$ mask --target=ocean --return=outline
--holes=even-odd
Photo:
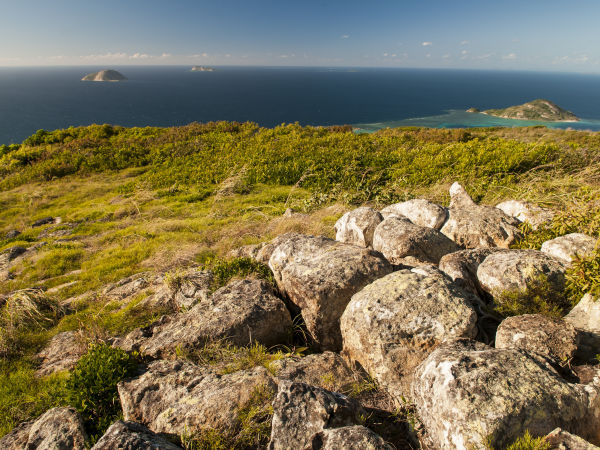
[[[499,71],[351,68],[216,67],[215,72],[191,72],[188,66],[150,67],[112,67],[125,75],[129,81],[114,83],[80,82],[83,75],[108,67],[62,67],[0,68],[0,144],[18,143],[39,129],[51,130],[64,127],[106,123],[125,126],[170,126],[219,120],[252,121],[266,127],[295,122],[305,125],[353,124],[366,132],[389,126],[467,127],[474,126],[512,126],[531,125],[536,123],[501,119],[463,112],[468,108],[475,107],[481,110],[511,106],[538,98],[546,98],[582,118],[582,122],[547,124],[554,127],[600,130],[600,75]]]

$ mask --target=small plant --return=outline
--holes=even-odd
[[[550,449],[550,444],[542,437],[535,438],[530,435],[529,431],[526,431],[524,435],[520,437],[505,449],[508,450],[546,450]]]
[[[349,395],[351,397],[357,397],[364,393],[373,392],[378,391],[378,385],[376,380],[370,376],[367,376],[359,381],[352,384],[351,389]]]
[[[571,266],[567,272],[566,279],[567,293],[572,305],[576,305],[583,296],[588,293],[595,297],[600,297],[600,248],[597,248],[593,254],[584,258],[576,257]]]
[[[244,278],[252,276],[256,278],[263,279],[274,284],[274,277],[268,266],[250,258],[244,257],[239,258],[225,259],[214,259],[207,262],[204,267],[204,270],[209,270],[213,272],[213,281],[212,288],[215,290],[225,285],[233,278]]]

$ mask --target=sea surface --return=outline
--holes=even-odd
[[[481,110],[511,106],[538,98],[546,98],[571,111],[584,120],[576,123],[549,123],[553,127],[600,130],[600,75],[585,75],[553,73],[409,69],[339,68],[217,67],[214,72],[191,72],[189,67],[180,66],[158,67],[112,67],[127,76],[128,81],[115,83],[80,82],[84,75],[108,67],[66,67],[0,68],[0,143],[18,143],[39,129],[49,130],[74,126],[107,123],[126,126],[169,126],[218,120],[252,121],[266,127],[295,122],[312,125],[352,124],[367,132],[390,126],[464,127],[479,126],[519,126],[536,124],[536,122],[515,121],[464,112],[467,108],[475,107]]]

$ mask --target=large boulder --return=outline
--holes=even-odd
[[[547,435],[545,437],[545,441],[549,446],[549,450],[598,450],[600,447],[591,444],[578,436],[572,434],[559,428],[557,428]]]
[[[381,210],[381,214],[384,219],[392,217],[405,217],[415,224],[421,226],[433,228],[439,230],[443,225],[447,218],[447,210],[443,207],[424,199],[414,199],[388,206]]]
[[[368,207],[361,207],[344,214],[336,223],[334,227],[336,232],[336,240],[364,247],[368,247],[372,246],[373,240],[373,234],[377,226],[383,219],[382,215],[377,211]]]
[[[561,260],[567,263],[571,263],[575,257],[585,257],[590,256],[597,247],[598,239],[581,233],[573,233],[558,237],[543,243],[541,247],[541,251]]]
[[[377,226],[373,239],[373,248],[383,254],[392,264],[401,264],[409,258],[419,261],[437,264],[444,255],[461,250],[458,245],[438,231],[432,228],[416,225],[406,218],[394,216],[386,219]]]
[[[119,420],[111,425],[105,433],[92,448],[92,450],[181,450],[181,448],[140,424],[133,422],[126,422]]]
[[[448,212],[448,218],[441,230],[441,232],[461,246],[468,248],[483,248],[496,247],[507,248],[521,235],[518,228],[519,220],[509,216],[497,208],[487,206],[477,205],[460,184],[454,183],[450,189],[451,200]]]
[[[279,288],[300,310],[315,347],[325,350],[339,351],[342,345],[339,327],[339,319],[353,294],[371,282],[391,272],[393,266],[378,252],[322,237],[295,235],[278,246],[274,251],[269,261],[269,265],[273,272]]]
[[[29,432],[26,449],[46,449],[69,450],[86,449],[87,434],[85,432],[82,419],[80,415],[74,408],[68,407],[51,408],[34,422]]]
[[[569,322],[579,331],[580,343],[577,354],[578,358],[584,361],[590,361],[595,359],[596,355],[600,354],[600,299],[587,293],[568,314],[564,317],[565,321]]]
[[[534,204],[528,202],[513,200],[508,200],[498,204],[495,206],[506,214],[515,218],[521,222],[526,222],[530,224],[534,230],[552,221],[554,214],[552,211]]]
[[[318,448],[311,445],[316,434],[326,429],[332,429],[361,424],[361,415],[366,416],[365,412],[357,402],[343,395],[302,383],[283,381],[279,385],[279,389],[273,404],[274,413],[272,423],[271,438],[268,448],[272,450]]]
[[[271,257],[276,248],[280,245],[290,240],[298,239],[302,234],[291,232],[279,235],[269,242],[268,243],[264,243],[258,251],[255,259],[259,262],[263,263],[268,265]]]
[[[136,350],[154,358],[170,355],[178,348],[182,350],[190,350],[200,347],[210,340],[223,340],[240,347],[256,341],[268,347],[285,342],[288,338],[292,325],[290,314],[282,300],[275,296],[270,285],[262,280],[232,280],[228,285],[217,290],[209,299],[194,306],[190,311],[163,318],[155,324],[143,329],[136,329],[116,345],[127,350]]]
[[[324,450],[393,450],[393,447],[385,442],[383,438],[364,426],[357,425],[331,429],[326,429],[316,434],[313,438],[310,448]]]
[[[86,347],[76,333],[72,331],[68,331],[60,333],[53,337],[45,348],[37,354],[37,358],[40,364],[39,368],[35,375],[42,376],[46,376],[56,372],[72,369],[80,358],[86,351]]]
[[[543,436],[559,426],[597,443],[600,442],[600,425],[598,388],[568,383],[552,369],[526,353],[513,349],[494,349],[478,342],[462,339],[439,346],[417,369],[413,386],[413,396],[417,412],[428,433],[441,449],[485,448],[486,443],[496,448],[503,448],[528,430],[534,435]]]
[[[410,397],[410,384],[414,370],[435,347],[447,340],[462,337],[475,337],[477,333],[477,316],[471,304],[472,296],[459,288],[446,276],[434,269],[417,268],[412,270],[400,270],[374,282],[353,296],[341,319],[344,353],[350,360],[357,362],[387,390],[395,401],[400,405],[402,397]]]
[[[266,369],[262,367],[222,375],[209,368],[195,365],[188,362],[159,360],[150,363],[146,372],[139,377],[119,383],[118,390],[123,410],[124,420],[138,422],[146,426],[154,432],[180,435],[185,432],[192,434],[208,428],[227,430],[235,428],[239,423],[239,411],[247,405],[258,390],[276,391],[277,385]]]

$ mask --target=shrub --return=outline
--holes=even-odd
[[[600,247],[590,256],[583,258],[575,258],[567,272],[566,278],[567,284],[567,293],[572,305],[576,305],[585,294],[589,293],[596,297],[600,297]]]
[[[272,273],[268,266],[250,258],[243,257],[228,259],[219,259],[209,260],[204,266],[204,270],[209,270],[213,272],[213,283],[212,288],[215,290],[225,285],[233,278],[242,278],[253,277],[266,280],[274,285],[274,278]]]
[[[529,432],[530,431],[526,431],[524,435],[516,440],[510,445],[508,446],[506,450],[545,450],[550,449],[550,445],[543,437],[533,438]]]

